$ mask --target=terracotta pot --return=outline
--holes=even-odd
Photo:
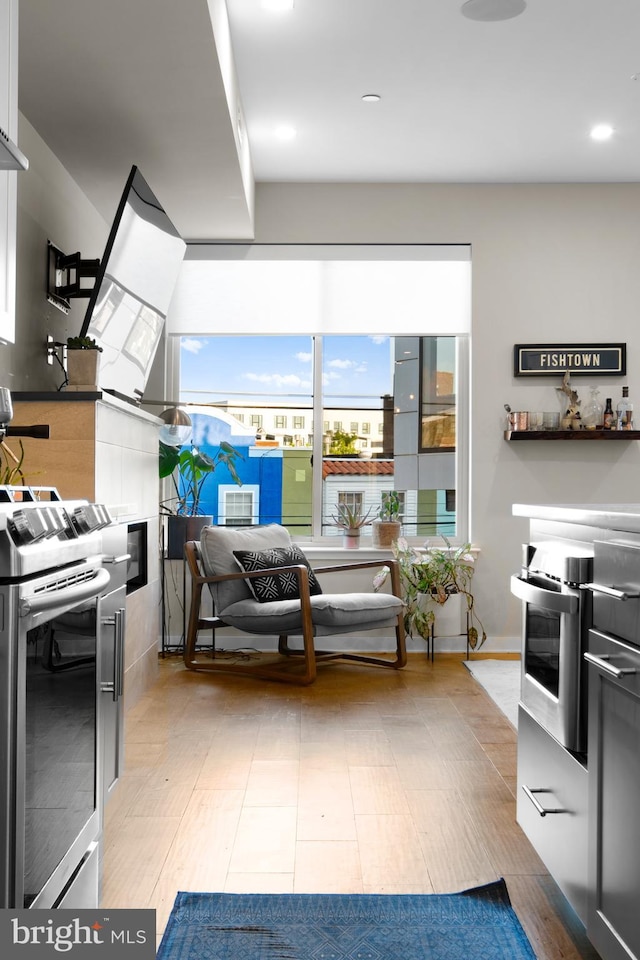
[[[401,537],[402,525],[400,521],[382,520],[377,519],[372,522],[372,547],[379,549],[390,549],[394,541]]]
[[[355,530],[345,530],[343,534],[343,545],[345,549],[358,549],[360,545],[360,529]]]

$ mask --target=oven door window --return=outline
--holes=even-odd
[[[551,611],[539,605],[528,603],[525,606],[525,628],[524,647],[525,673],[540,684],[557,699],[559,692],[559,674],[561,627],[563,614]],[[529,582],[546,590],[555,589],[547,582],[538,582],[532,577]],[[560,592],[559,585],[556,592]]]
[[[76,614],[71,613],[45,627],[30,631],[27,635],[25,830],[24,906],[29,907],[96,809],[96,645],[94,604],[92,609]]]

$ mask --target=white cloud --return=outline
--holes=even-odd
[[[385,335],[375,335],[370,337],[371,341],[376,345],[380,345],[388,341],[389,337]]]
[[[281,387],[285,386],[290,387],[308,387],[308,383],[298,376],[294,374],[283,375],[278,373],[268,374],[257,374],[249,372],[242,375],[246,379],[255,382]]]
[[[181,349],[183,349],[190,353],[197,354],[204,348],[206,342],[193,338],[181,338]]]
[[[327,366],[332,368],[343,369],[352,369],[357,366],[357,362],[352,360],[342,359],[337,358],[333,360],[328,361]]]
[[[311,361],[313,356],[311,352],[299,352],[295,354],[296,359],[303,363],[307,363]]]

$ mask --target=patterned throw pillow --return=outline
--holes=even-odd
[[[245,550],[232,551],[241,570],[246,572],[285,566],[305,564],[309,570],[309,587],[311,595],[322,594],[321,587],[305,556],[296,545],[289,547],[277,547],[258,552]],[[262,603],[280,600],[295,599],[299,597],[298,577],[294,571],[287,571],[280,574],[270,574],[263,577],[248,578],[247,582],[256,600]]]

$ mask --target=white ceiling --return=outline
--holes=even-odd
[[[636,0],[529,0],[523,15],[500,22],[475,22],[460,15],[461,0],[296,0],[292,13],[275,15],[262,11],[259,0],[227,0],[233,51],[255,181],[442,182],[624,182],[640,180],[640,3]],[[224,0],[20,0],[20,109],[109,221],[132,162],[138,165],[186,238],[238,238],[251,236],[251,206],[240,171],[237,110],[231,86],[233,78],[217,17]],[[598,144],[588,137],[592,124],[606,121],[615,128],[613,139]],[[292,124],[298,132],[294,141],[279,143],[272,134],[277,123]],[[362,103],[365,93],[380,93],[379,103]]]

